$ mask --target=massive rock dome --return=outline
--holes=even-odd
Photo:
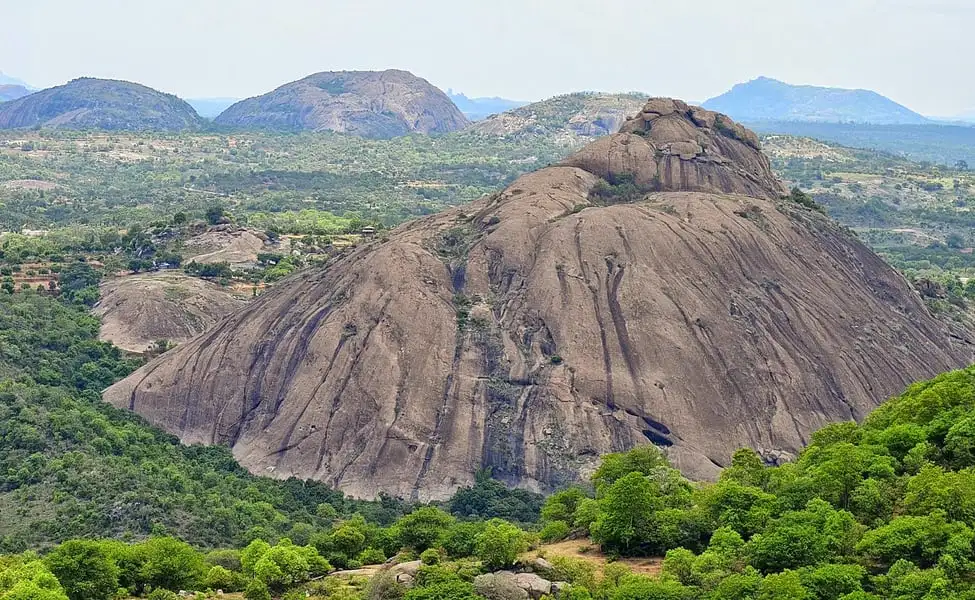
[[[228,128],[277,130],[282,131],[333,131],[371,138],[387,138],[415,133],[445,133],[465,127],[469,122],[446,94],[425,80],[405,71],[389,70],[385,71],[349,71],[317,73],[282,86],[266,94],[239,102],[231,106],[214,120],[217,125]]]
[[[674,463],[691,477],[711,478],[739,446],[750,446],[771,462],[789,457],[824,423],[858,418],[909,382],[970,363],[972,341],[931,316],[903,278],[843,228],[815,210],[787,200],[753,134],[726,117],[670,99],[653,99],[615,135],[596,141],[560,164],[523,176],[498,195],[407,224],[322,268],[288,279],[205,334],[143,367],[105,392],[106,401],[135,411],[189,443],[227,444],[241,463],[254,472],[323,480],[355,496],[372,497],[381,491],[421,499],[444,498],[484,466],[511,484],[546,490],[573,481],[595,466],[601,454],[650,443],[665,448]]]
[[[189,104],[173,95],[163,93],[139,84],[123,81],[89,78],[78,78],[64,85],[50,88],[3,103],[0,107],[0,129],[38,127],[69,129],[91,129],[146,131],[180,131],[201,129],[204,123]]]

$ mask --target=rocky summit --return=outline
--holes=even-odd
[[[80,129],[181,131],[200,129],[204,122],[190,105],[175,96],[163,93],[139,84],[123,81],[88,78],[78,78],[64,85],[44,90],[0,104],[0,129],[39,127],[71,129]]]
[[[202,335],[155,360],[104,392],[105,401],[134,411],[188,443],[227,444],[241,463],[256,473],[323,480],[355,496],[372,497],[381,492],[421,499],[443,499],[485,467],[509,483],[544,490],[576,480],[593,468],[601,454],[650,443],[664,448],[675,465],[693,478],[712,478],[740,446],[753,447],[770,463],[792,456],[816,429],[829,422],[859,418],[908,383],[972,361],[972,339],[932,316],[904,279],[846,230],[808,204],[791,200],[774,176],[754,134],[727,117],[671,99],[652,99],[614,135],[592,142],[564,162],[521,177],[500,193],[428,218],[413,221],[327,265],[286,280]]]
[[[381,72],[362,71],[322,72],[282,86],[269,93],[234,104],[216,118],[215,123],[226,128],[296,131],[306,130],[319,131],[329,130],[371,138],[387,138],[414,133],[445,133],[465,127],[469,122],[446,94],[426,81],[406,71],[389,70]]]

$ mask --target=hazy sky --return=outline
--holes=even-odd
[[[724,91],[734,84],[763,74],[790,82],[873,89],[925,114],[948,115],[975,109],[975,78],[970,77],[975,50],[975,0],[521,0],[4,0],[0,0],[0,70],[42,88],[85,75],[133,80],[184,97],[256,95],[313,72],[328,70],[400,68],[412,71],[444,89],[451,87],[472,96],[491,95],[530,100],[577,90],[640,91],[701,101]]]

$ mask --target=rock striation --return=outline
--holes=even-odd
[[[770,463],[790,457],[825,423],[860,418],[905,384],[972,361],[972,338],[933,317],[903,278],[843,228],[818,211],[787,200],[753,134],[724,116],[669,99],[651,99],[617,134],[598,140],[558,164],[521,177],[499,194],[407,224],[323,267],[284,281],[198,338],[155,360],[105,392],[105,401],[135,411],[189,443],[229,445],[242,465],[257,473],[323,480],[359,498],[385,493],[421,499],[445,498],[485,466],[510,484],[545,490],[577,480],[595,467],[601,454],[650,443],[665,449],[674,464],[693,478],[712,478],[738,447],[753,447]]]

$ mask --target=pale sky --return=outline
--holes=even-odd
[[[0,0],[0,70],[38,87],[54,86],[81,75],[131,80],[184,97],[250,97],[317,71],[396,68],[407,69],[444,89],[449,87],[472,96],[499,96],[530,101],[577,90],[638,91],[702,101],[729,89],[735,83],[765,75],[793,83],[872,89],[927,115],[950,115],[975,109],[975,78],[971,77],[975,46],[975,0],[571,0],[50,0]]]

